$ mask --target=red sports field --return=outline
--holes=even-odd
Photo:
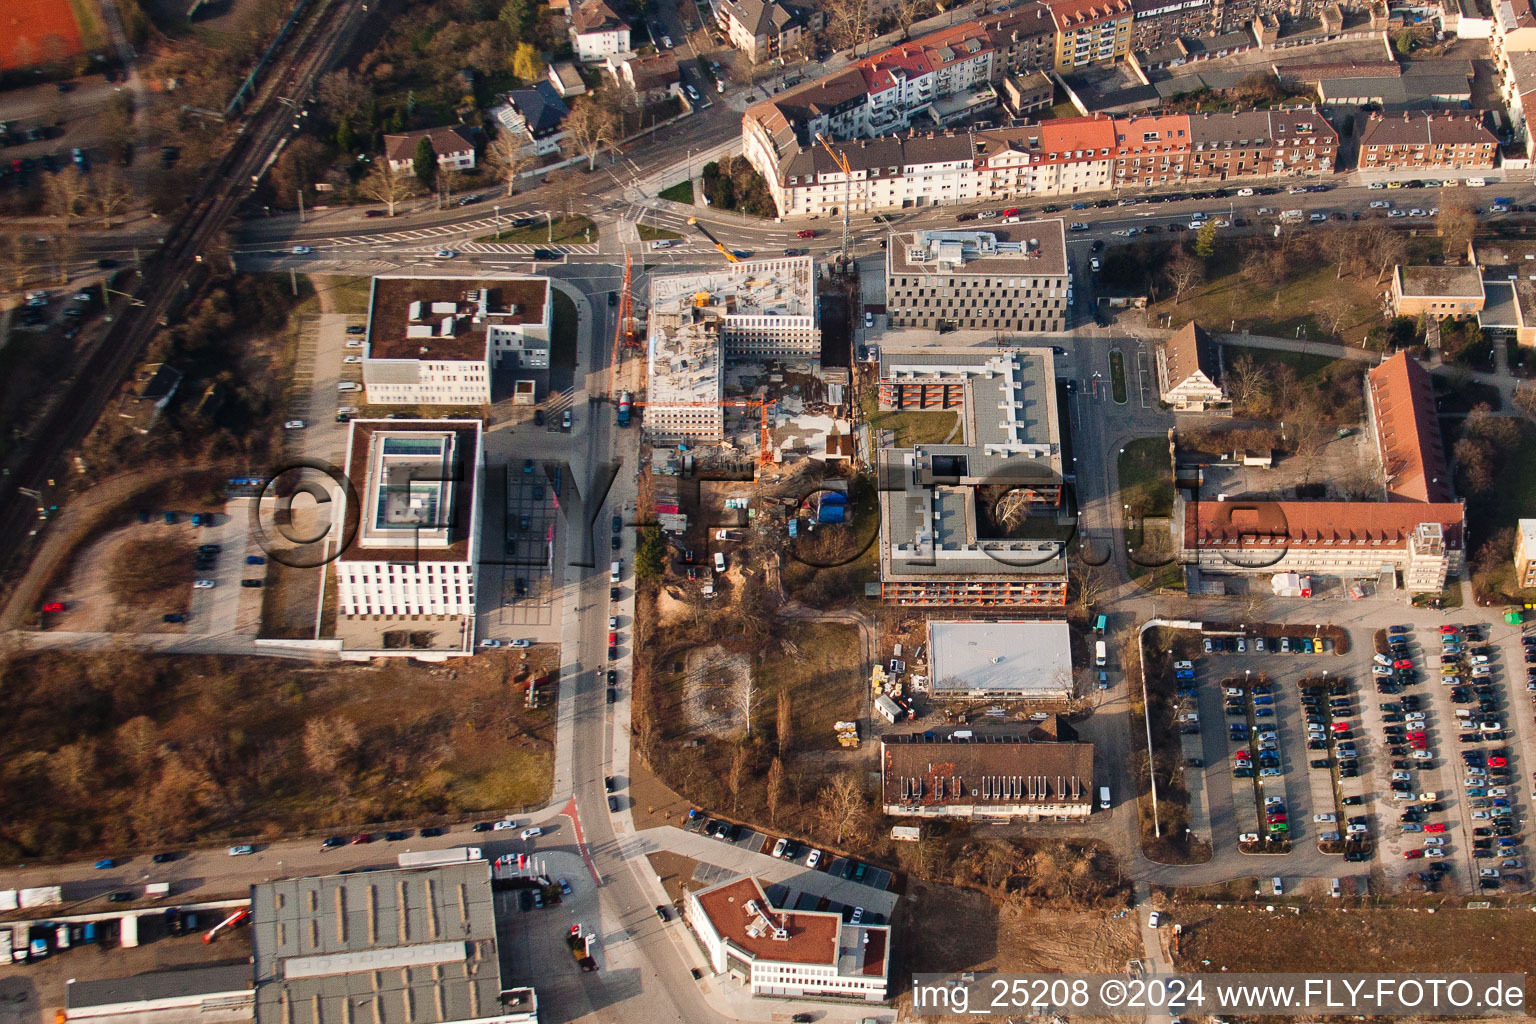
[[[84,49],[82,34],[69,0],[6,0],[0,7],[0,70],[11,70],[28,67],[80,54]]]

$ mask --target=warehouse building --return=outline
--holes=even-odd
[[[882,809],[887,815],[903,817],[956,818],[981,821],[1030,820],[1080,820],[1093,813],[1093,744],[1073,742],[1037,742],[1022,732],[1003,730],[941,729],[909,734],[888,734],[881,739]]]

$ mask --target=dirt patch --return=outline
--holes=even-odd
[[[668,851],[663,851],[646,855],[653,871],[661,882],[670,901],[675,905],[680,904],[685,886],[690,882],[700,862]]]
[[[176,528],[153,522],[146,524],[136,523],[107,532],[80,551],[65,583],[49,599],[65,603],[65,612],[49,617],[48,627],[62,631],[101,632],[173,632],[185,630],[185,626],[163,624],[162,615],[187,612],[194,572],[194,544]],[[126,562],[141,561],[151,555],[154,562],[130,589],[118,585]],[[172,571],[177,564],[185,571]]]
[[[747,722],[745,711],[752,682],[752,668],[747,656],[728,652],[718,645],[689,651],[685,657],[683,717],[691,732],[723,738],[745,729]]]
[[[637,829],[644,829],[671,824],[681,826],[693,804],[664,784],[641,758],[631,758],[631,775],[628,781],[633,818]]]
[[[1536,916],[1527,909],[1439,910],[1432,917],[1420,909],[1358,910],[1301,908],[1298,912],[1265,913],[1261,908],[1225,907],[1180,910],[1176,917],[1183,926],[1182,947],[1174,962],[1180,970],[1248,972],[1306,971],[1316,969],[1318,950],[1328,950],[1328,970],[1340,972],[1525,972],[1536,959]]]
[[[969,889],[913,882],[908,897],[901,902],[896,930],[897,951],[902,978],[914,973],[991,972],[1089,972],[1124,973],[1127,963],[1143,954],[1138,928],[1129,912],[1060,912],[1017,906]],[[910,990],[898,994],[897,1009],[910,1011]],[[959,1021],[966,1018],[956,1016],[935,1019]]]

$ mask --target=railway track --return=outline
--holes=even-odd
[[[194,294],[205,270],[199,260],[238,205],[253,190],[252,176],[262,171],[269,156],[291,132],[292,110],[310,96],[318,79],[350,41],[363,19],[363,0],[332,0],[321,8],[283,54],[229,150],[166,237],[163,246],[143,264],[143,276],[133,296],[142,306],[121,303],[115,311],[118,319],[82,357],[63,397],[29,431],[27,449],[0,485],[0,562],[14,578],[32,549],[32,524],[36,522],[36,503],[23,490],[42,491],[48,480],[59,475],[60,460],[83,440],[169,313]]]

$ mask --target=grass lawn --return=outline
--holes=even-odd
[[[1112,350],[1109,355],[1109,360],[1112,377],[1112,391],[1114,401],[1118,404],[1125,404],[1127,400],[1127,391],[1123,353],[1118,350]]]
[[[525,228],[509,229],[481,237],[476,241],[533,244],[589,243],[596,240],[596,230],[591,220],[583,216],[578,215],[568,218],[556,218],[551,227],[542,222]]]
[[[552,301],[551,368],[575,370],[578,340],[578,319],[574,301],[556,288]]]
[[[685,236],[677,232],[652,226],[641,222],[637,227],[638,237],[643,241],[671,240],[680,239]]]
[[[678,183],[665,189],[658,193],[659,198],[689,205],[693,205],[695,201],[692,180],[686,180]]]
[[[1337,359],[1324,354],[1308,353],[1226,344],[1224,348],[1224,360],[1228,365],[1240,356],[1246,355],[1252,358],[1256,364],[1282,364],[1290,366],[1296,373],[1299,380],[1327,376],[1338,370],[1348,370],[1356,367],[1355,372],[1363,373],[1364,364],[1357,364],[1350,360]]]
[[[1146,506],[1143,515],[1167,517],[1173,515],[1173,491],[1167,439],[1160,437],[1151,437],[1130,441],[1118,456],[1118,470],[1121,504],[1135,504],[1138,499]]]
[[[367,312],[371,288],[371,278],[362,277],[335,275],[311,275],[311,282],[316,291],[329,291],[337,312],[361,315]]]
[[[854,627],[827,623],[808,623],[794,629],[787,640],[785,653],[757,657],[754,666],[754,684],[762,698],[754,703],[756,711],[755,731],[772,733],[777,712],[777,696],[780,689],[787,689],[793,697],[794,751],[838,749],[833,728],[834,722],[861,717],[865,691],[862,675],[863,646],[858,631]]]
[[[1335,341],[1318,314],[1341,297],[1348,303],[1341,328],[1342,341],[1357,346],[1370,329],[1382,323],[1380,312],[1380,291],[1373,276],[1337,278],[1333,265],[1319,265],[1293,276],[1278,289],[1254,287],[1236,272],[1242,254],[1233,252],[1231,259],[1218,264],[1231,270],[1186,293],[1177,306],[1169,299],[1154,304],[1148,312],[1170,314],[1176,324],[1194,319],[1209,329],[1243,331],[1274,337],[1296,338],[1300,327],[1305,327],[1304,338]]]
[[[920,411],[878,409],[875,389],[865,388],[862,397],[862,414],[871,429],[895,431],[895,447],[910,447],[917,444],[933,444],[945,442],[958,422],[958,410]]]

